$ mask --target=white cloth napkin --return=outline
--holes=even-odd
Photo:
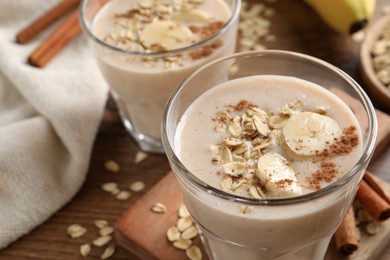
[[[18,45],[14,40],[17,32],[59,1],[53,0],[0,0],[0,249],[4,247],[46,220],[74,196],[84,182],[88,168],[91,151],[103,111],[107,91],[107,87],[100,75],[84,36],[80,36],[69,45],[43,69],[35,68],[26,64],[26,58],[37,45],[47,36],[50,31],[46,32],[37,39],[26,45]],[[59,24],[55,24],[51,30]]]

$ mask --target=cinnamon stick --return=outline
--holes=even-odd
[[[24,44],[36,37],[38,34],[65,14],[72,9],[78,6],[81,0],[61,0],[59,3],[45,13],[40,16],[30,24],[19,32],[16,36],[16,41],[21,44]]]
[[[78,13],[76,9],[65,21],[64,23],[47,38],[35,49],[28,59],[28,63],[34,66],[43,67],[61,50],[70,42],[77,36],[81,33],[81,28],[79,22]]]
[[[361,203],[366,210],[377,220],[379,221],[383,221],[389,218],[390,216],[390,204],[383,199],[367,182],[364,178],[361,182],[357,192],[356,197]]]
[[[344,254],[350,255],[358,249],[358,242],[356,232],[356,227],[353,207],[351,207],[342,222],[338,228],[335,233],[335,237],[336,247],[338,251]]]
[[[366,171],[363,178],[371,187],[373,189],[388,203],[390,204],[390,199],[388,195],[386,193],[378,183],[375,179],[373,175],[368,171]]]

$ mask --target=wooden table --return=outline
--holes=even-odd
[[[149,188],[165,175],[170,169],[165,155],[150,155],[148,159],[139,164],[134,164],[133,160],[138,149],[133,140],[129,137],[121,123],[114,104],[109,99],[93,150],[87,178],[81,190],[70,202],[43,224],[8,247],[0,252],[0,259],[85,259],[80,256],[79,247],[82,243],[89,242],[96,237],[97,233],[93,223],[94,219],[107,219],[110,224],[114,224],[117,218]],[[353,41],[349,37],[341,35],[328,28],[310,8],[302,0],[281,0],[271,5],[275,10],[275,15],[271,18],[272,24],[271,32],[278,38],[275,42],[266,43],[267,48],[289,50],[305,53],[322,59],[342,69],[363,85],[358,68],[358,56],[359,44]],[[142,180],[147,184],[147,188],[139,193],[134,193],[128,201],[119,201],[101,189],[101,185],[106,182],[113,181],[119,183],[121,187],[126,188],[131,182]],[[390,182],[389,168],[390,164],[390,148],[371,164],[370,168],[372,172]],[[88,232],[81,239],[70,239],[66,234],[66,229],[69,225],[77,222],[88,228]],[[105,169],[104,164],[107,160],[114,160],[118,162],[121,168],[119,173],[110,173]],[[116,252],[112,259],[138,259],[121,248],[117,248]],[[89,258],[99,259],[103,249],[94,247]],[[378,9],[385,4],[386,0],[379,0]],[[390,256],[390,249],[385,255]],[[383,255],[381,259],[389,259]]]

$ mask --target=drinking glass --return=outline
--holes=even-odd
[[[197,68],[213,59],[234,53],[235,49],[237,28],[241,0],[223,0],[230,10],[230,18],[218,32],[206,39],[189,46],[169,51],[150,52],[130,51],[110,45],[95,35],[94,19],[99,15],[99,11],[118,0],[109,1],[105,0],[83,0],[80,7],[80,20],[84,33],[87,37],[100,69],[110,88],[113,97],[119,110],[122,121],[126,129],[143,151],[163,153],[161,142],[160,129],[162,116],[165,105],[174,88],[187,76]],[[183,65],[178,64],[174,66],[173,61],[179,57],[187,57],[192,54],[201,52],[205,49],[209,50],[214,43],[223,44],[214,49],[210,55],[183,62]],[[130,4],[140,2],[135,0],[121,1],[127,4],[123,8],[124,12]]]
[[[372,103],[360,86],[343,71],[319,59],[302,54],[284,51],[256,51],[236,54],[213,61],[198,69],[183,81],[170,98],[163,116],[162,127],[162,138],[164,148],[181,191],[184,203],[201,230],[202,243],[211,259],[289,259],[323,259],[332,236],[346,214],[354,198],[359,183],[362,178],[373,152],[377,136],[377,120]],[[362,134],[362,154],[354,166],[339,179],[321,190],[295,197],[255,200],[224,192],[209,185],[192,174],[181,161],[180,157],[175,148],[177,126],[184,112],[203,93],[219,84],[235,79],[257,75],[273,75],[290,76],[311,82],[331,91],[350,106],[356,117]],[[237,209],[241,206],[251,206],[257,214],[243,214]]]

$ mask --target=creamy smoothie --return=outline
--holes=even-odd
[[[188,75],[197,68],[212,59],[233,53],[235,49],[236,27],[236,20],[226,26],[233,13],[232,7],[237,7],[237,1],[210,0],[116,0],[110,1],[101,8],[93,21],[92,28],[93,34],[107,44],[131,53],[123,53],[107,49],[101,50],[99,45],[94,47],[96,51],[101,53],[98,57],[98,62],[102,72],[110,86],[122,114],[125,125],[129,128],[136,139],[141,138],[139,134],[156,141],[160,142],[160,124],[163,110],[166,102],[173,89]],[[199,47],[194,47],[197,43],[207,41],[211,37],[215,37]],[[154,53],[160,53],[160,55],[147,56]],[[220,33],[221,28],[224,32]]]
[[[230,194],[255,200],[269,200],[287,198],[307,195],[323,189],[338,180],[356,164],[362,153],[362,136],[358,122],[351,110],[339,98],[320,86],[294,77],[263,75],[241,78],[225,82],[207,91],[194,101],[182,116],[175,134],[175,153],[186,168],[198,178],[214,188]],[[214,259],[318,259],[323,257],[331,237],[349,207],[355,193],[354,185],[347,185],[338,192],[331,193],[305,202],[288,205],[272,206],[232,202],[200,191],[195,187],[187,185],[181,177],[177,175],[187,207],[204,232],[206,238],[206,246],[210,246]]]

